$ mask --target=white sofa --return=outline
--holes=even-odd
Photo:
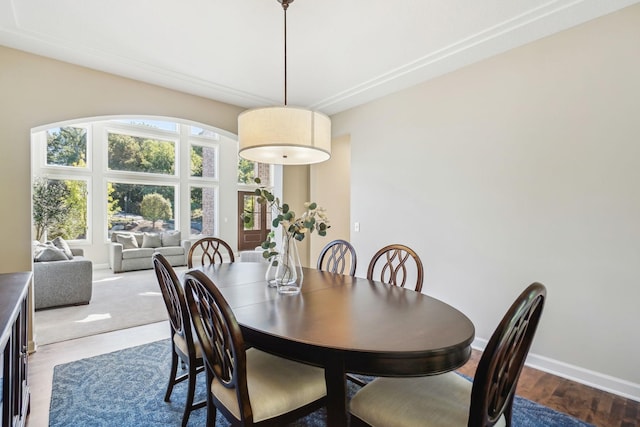
[[[157,252],[165,256],[172,266],[182,266],[187,264],[187,256],[192,243],[189,239],[182,240],[180,231],[172,230],[159,233],[113,231],[111,237],[111,241],[109,245],[109,265],[114,273],[127,271],[149,269],[153,268],[152,255]]]

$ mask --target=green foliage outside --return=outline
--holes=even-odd
[[[54,192],[47,190],[47,186],[34,187],[34,205],[41,206],[37,213],[34,206],[34,220],[37,238],[41,239],[46,231],[49,236],[59,235],[69,239],[81,239],[86,237],[87,227],[87,193],[86,182],[80,179],[55,183],[51,188]],[[108,134],[108,167],[112,170],[170,175],[175,174],[175,142],[113,133]],[[107,221],[108,230],[128,219],[116,218],[119,213],[139,215],[154,222],[172,218],[175,190],[172,186],[130,184],[110,181],[107,185]],[[83,128],[68,126],[48,130],[47,135],[47,163],[51,165],[84,167],[86,163],[87,143],[87,131]],[[191,176],[203,176],[203,159],[205,147],[192,144],[190,153],[191,167]],[[238,168],[238,183],[253,184],[255,176],[255,163],[244,159],[239,159]],[[202,189],[194,186],[191,191],[191,205],[192,221],[202,221]],[[153,207],[143,208],[142,204],[147,195],[154,195]],[[249,222],[244,225],[248,228],[253,228],[253,215]],[[244,209],[253,210],[253,199]],[[61,187],[66,187],[63,198],[61,191]]]
[[[203,218],[203,213],[202,204],[203,192],[201,187],[192,187],[191,190],[190,204],[191,220],[192,224],[194,223],[198,223],[202,226]]]
[[[243,158],[239,158],[238,167],[238,183],[243,184],[253,184],[255,178],[255,163]],[[250,230],[254,228],[254,216],[255,198],[246,198],[245,202],[243,218],[244,218],[244,230]]]
[[[47,164],[65,166],[84,166],[86,161],[87,139],[86,129],[73,127],[62,127],[55,130],[52,130],[47,133]]]
[[[239,158],[238,169],[238,183],[245,184],[253,184],[255,176],[255,163],[251,161],[241,158]]]
[[[134,172],[157,173],[171,175],[175,173],[175,148],[173,142],[149,139],[120,134],[110,133],[108,137],[108,167],[112,170],[118,170]]]
[[[65,222],[68,216],[70,208],[66,201],[69,196],[69,192],[64,182],[57,180],[49,180],[45,178],[40,178],[35,181],[33,189],[33,218],[37,240],[42,240],[47,232],[56,228],[56,226]]]
[[[155,223],[159,220],[166,220],[171,219],[173,215],[172,212],[171,203],[161,195],[157,193],[153,193],[144,196],[140,205],[141,215],[146,219],[152,221],[152,226],[155,230]]]
[[[245,199],[243,211],[244,212],[243,216],[244,228],[246,230],[253,230],[255,223],[255,216],[254,212],[255,206],[255,197],[250,197]]]
[[[115,215],[122,211],[120,207],[119,208],[118,201],[113,196],[115,189],[113,183],[108,183],[107,186],[107,228],[111,229],[113,225],[113,219]]]
[[[68,209],[68,213],[64,221],[58,224],[58,228],[48,237],[53,238],[60,236],[69,240],[82,239],[86,238],[87,225],[87,204],[86,202],[88,193],[87,186],[85,181],[71,180],[64,181],[67,191],[67,196],[65,202]]]
[[[203,146],[192,145],[190,154],[191,166],[191,176],[198,177],[203,177]]]
[[[87,185],[85,181],[79,180],[60,180],[41,178],[34,183],[33,195],[34,207],[33,219],[36,231],[36,239],[41,240],[46,235],[49,240],[59,236],[67,239],[81,239],[86,238],[87,226]],[[86,167],[87,134],[86,129],[75,127],[62,127],[47,131],[47,164],[63,166]]]

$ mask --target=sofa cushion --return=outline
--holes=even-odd
[[[44,250],[46,248],[52,246],[41,242],[35,239],[32,243],[33,256],[34,262],[37,258],[38,254]]]
[[[45,247],[38,251],[33,260],[37,262],[56,261],[65,261],[69,260],[63,251],[53,246]]]
[[[59,261],[68,260],[67,256],[66,256],[62,250],[54,246],[52,242],[43,243],[36,240],[37,241],[33,241],[33,259],[35,262],[54,261]]]
[[[181,232],[176,230],[168,230],[170,231],[165,231],[161,233],[161,241],[163,247],[174,246],[180,246],[181,242]]]
[[[144,232],[143,237],[143,242],[141,247],[144,248],[156,248],[162,246],[161,236],[160,235],[156,233],[152,233]]]
[[[73,259],[73,254],[67,242],[61,237],[56,237],[52,242],[55,247],[63,251],[67,258],[69,259]]]
[[[169,256],[181,255],[185,255],[185,251],[183,247],[179,246],[172,246],[170,247],[160,247],[155,249],[155,252],[157,252],[161,254],[166,257]]]
[[[122,260],[128,259],[141,258],[147,258],[151,259],[152,256],[155,250],[154,248],[136,248],[132,249],[124,249],[122,252]]]
[[[124,250],[131,249],[135,249],[139,247],[138,243],[135,237],[131,234],[118,234],[116,237],[118,243],[122,244]]]

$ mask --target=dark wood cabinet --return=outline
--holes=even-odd
[[[31,272],[0,274],[0,364],[2,368],[0,372],[0,399],[1,427],[25,426],[29,408],[28,367],[28,347],[27,339],[28,305],[27,300],[29,284],[31,279]]]

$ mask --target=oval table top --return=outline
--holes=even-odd
[[[475,331],[473,324],[465,315],[450,305],[421,293],[365,279],[304,268],[302,291],[297,295],[284,295],[277,292],[276,288],[268,287],[264,278],[266,263],[238,262],[199,267],[218,286],[232,308],[247,342],[256,347],[285,357],[325,367],[328,390],[328,408],[330,424],[344,422],[346,416],[345,387],[345,372],[379,376],[413,376],[432,375],[453,370],[463,365],[470,357]]]

